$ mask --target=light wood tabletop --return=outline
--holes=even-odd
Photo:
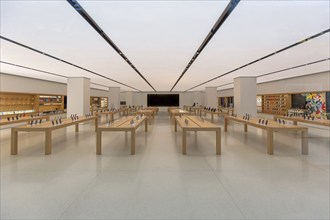
[[[120,111],[121,110],[117,109],[113,111],[107,111],[95,112],[95,115],[98,116],[106,115],[106,120],[112,120],[114,119],[114,115],[117,114],[121,113],[120,112]],[[110,119],[108,117],[109,115]]]
[[[95,121],[95,131],[97,130],[98,124],[98,117],[94,116],[88,117],[82,116],[78,116],[78,120],[72,120],[71,118],[61,119],[63,123],[60,123],[53,125],[51,121],[42,122],[41,124],[33,125],[27,125],[16,127],[11,128],[11,155],[16,155],[18,152],[18,132],[45,132],[45,155],[51,154],[52,148],[52,131],[70,126],[75,125],[75,131],[79,133],[79,124],[82,123],[93,120]]]
[[[267,125],[265,124],[267,119],[252,118],[248,120],[244,119],[243,120],[243,116],[236,116],[238,117],[230,116],[226,116],[225,119],[225,132],[229,131],[228,130],[228,124],[229,120],[230,120],[244,124],[244,131],[246,132],[248,131],[247,126],[251,126],[266,130],[267,132],[267,153],[272,155],[274,151],[274,139],[273,141],[274,132],[300,131],[302,132],[301,137],[301,150],[302,154],[308,154],[308,129],[309,128],[300,126],[287,124],[281,124],[276,122],[272,120],[267,120],[268,124]],[[259,123],[259,119],[260,121],[262,123]],[[263,125],[262,121],[264,121]]]
[[[50,119],[50,115],[42,115],[38,116],[34,116],[33,118],[30,116],[18,117],[18,119],[17,120],[16,116],[6,117],[7,116],[2,116],[2,119],[0,121],[0,126],[14,124],[28,122],[37,120],[44,119],[47,121],[51,120]],[[6,119],[9,117],[10,120]]]
[[[305,120],[303,117],[294,116],[290,117],[286,116],[274,115],[273,117],[275,122],[278,119],[282,119],[292,121],[293,121],[294,126],[295,124],[296,126],[298,122],[304,123],[317,125],[330,127],[330,120],[320,119],[315,118],[313,121],[311,117],[308,121],[308,119],[306,116]]]
[[[105,124],[101,125],[97,128],[96,147],[96,154],[101,156],[102,152],[102,132],[107,131],[121,131],[130,132],[131,134],[131,155],[135,155],[135,137],[137,128],[144,122],[145,126],[145,132],[149,131],[148,130],[147,116],[143,116],[140,118],[137,116],[128,116],[115,121],[111,124]],[[132,125],[131,123],[133,119],[134,123]],[[136,118],[138,117],[139,119]]]
[[[203,112],[205,117],[206,116],[208,115],[206,114],[210,114],[211,116],[211,122],[214,123],[214,115],[217,115],[218,117],[221,116],[225,117],[225,116],[229,115],[229,113],[225,111],[213,111],[202,109],[199,111],[199,115],[201,118]]]
[[[216,139],[216,154],[219,155],[221,154],[221,130],[220,126],[214,124],[199,117],[195,116],[181,115],[183,116],[175,116],[175,122],[174,129],[176,133],[177,131],[177,125],[181,126],[182,132],[182,153],[186,155],[186,135],[187,131],[215,131]]]

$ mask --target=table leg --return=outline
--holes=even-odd
[[[114,114],[110,114],[110,119],[112,122],[114,118]]]
[[[273,154],[273,130],[268,129],[267,132],[267,153],[271,155]]]
[[[247,124],[244,124],[244,132],[247,132],[248,131]]]
[[[96,117],[95,120],[95,131],[97,131],[98,125],[98,117]]]
[[[216,132],[216,153],[217,155],[221,155],[221,129],[217,129]]]
[[[14,130],[13,129],[12,127],[11,132],[11,155],[17,155],[18,149],[18,131]]]
[[[293,121],[293,125],[297,125],[297,121]]]
[[[214,123],[214,114],[211,113],[211,122]]]
[[[50,115],[46,116],[46,121],[50,121],[50,116],[48,116]]]
[[[46,132],[45,130],[45,155],[47,155],[51,154],[52,148],[52,132],[51,130],[47,130]]]
[[[224,120],[224,131],[227,132],[228,122],[228,118],[225,117]]]
[[[135,155],[135,130],[134,128],[131,132],[131,155]]]
[[[302,135],[301,139],[302,143],[301,141],[302,147],[302,154],[307,155],[308,155],[308,130],[304,130],[306,131],[302,131],[301,137]]]
[[[145,121],[145,132],[149,131],[148,130],[148,118],[146,118]]]
[[[182,151],[183,155],[186,155],[186,130],[184,129],[182,129]]]
[[[75,132],[79,132],[79,124],[78,121],[75,125]]]
[[[148,115],[149,125],[151,125],[151,115],[150,114]]]
[[[177,132],[177,120],[174,120],[174,131]]]
[[[97,134],[95,135],[97,135],[96,140],[96,153],[97,155],[101,155],[102,153],[101,145],[102,143],[102,135],[101,131],[102,132],[101,130],[97,130]]]

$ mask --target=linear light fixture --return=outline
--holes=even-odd
[[[211,79],[197,85],[186,90],[185,91],[185,92],[193,89],[200,86],[210,82],[216,79],[220,78],[224,76],[232,73],[236,71],[244,68],[248,66],[253,64],[270,57],[282,52],[304,43],[308,41],[323,35],[329,32],[330,30],[330,28],[319,33],[307,38],[290,45],[272,53],[260,58],[232,70],[216,77],[212,78]]]
[[[68,77],[64,75],[59,74],[46,71],[34,68],[21,65],[8,62],[4,61],[1,61],[0,59],[0,63],[2,63],[8,65],[15,66],[21,68],[30,70],[43,73],[50,75],[51,75],[64,78],[68,79],[70,77]],[[96,85],[108,88],[108,86],[92,82],[89,83],[95,85]]]
[[[259,78],[270,75],[286,71],[298,68],[307,66],[323,62],[328,61],[330,60],[330,58],[325,58],[327,59],[323,59],[311,62],[308,63],[295,66],[283,69],[271,72],[256,76],[258,78]],[[222,87],[227,85],[234,84],[233,82],[229,83],[228,83],[217,86],[218,87]]]
[[[90,73],[106,79],[119,84],[130,88],[134,90],[140,91],[142,91],[138,89],[133,87],[126,84],[105,76],[101,74],[95,72],[85,68],[72,63],[59,58],[49,54],[36,49],[20,43],[18,42],[2,36],[0,34],[0,39],[1,39],[5,40],[9,42],[25,48],[41,54],[56,60],[62,62],[80,69]]]
[[[219,18],[200,46],[197,50],[194,55],[189,62],[177,80],[172,87],[170,91],[172,91],[177,84],[181,79],[193,63],[209,42],[218,30],[238,4],[241,1],[239,0],[231,0]]]
[[[132,63],[124,54],[115,44],[109,37],[101,28],[92,18],[76,0],[67,0],[68,3],[84,18],[109,45],[122,57],[145,82],[155,91],[156,91],[154,88],[148,81]]]

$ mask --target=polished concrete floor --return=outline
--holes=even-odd
[[[329,129],[309,127],[309,155],[301,155],[300,134],[294,133],[276,133],[274,155],[267,155],[266,150],[266,139],[263,130],[249,128],[249,133],[243,133],[243,125],[231,123],[228,134],[223,132],[223,119],[215,121],[222,126],[222,155],[215,156],[215,140],[213,132],[191,132],[188,136],[187,156],[181,153],[182,134],[180,129],[175,133],[166,113],[161,111],[146,134],[142,126],[138,129],[136,143],[136,155],[130,156],[130,135],[123,132],[103,133],[103,153],[100,157],[95,154],[96,137],[92,124],[81,125],[79,134],[74,132],[74,127],[55,131],[53,135],[53,154],[44,156],[44,133],[19,133],[19,153],[15,156],[10,156],[10,129],[1,129],[1,219],[217,219],[329,219]]]

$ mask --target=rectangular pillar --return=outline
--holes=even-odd
[[[114,108],[118,109],[120,106],[120,87],[109,87],[108,98],[108,104],[109,108]]]
[[[217,87],[206,87],[205,90],[205,106],[207,107],[216,108],[218,107],[217,94]]]
[[[256,116],[257,112],[256,99],[256,77],[238,77],[234,79],[234,110],[235,114],[242,115],[247,113],[253,115],[251,116]]]
[[[193,103],[191,104],[195,103],[197,105],[201,105],[202,103],[202,92],[200,91],[193,91]]]
[[[125,98],[127,107],[128,106],[132,106],[133,104],[133,92],[132,91],[128,91],[126,92],[125,93]]]
[[[90,112],[90,80],[89,78],[81,77],[72,77],[67,79],[67,115],[69,116],[72,114],[82,115],[87,114]]]

